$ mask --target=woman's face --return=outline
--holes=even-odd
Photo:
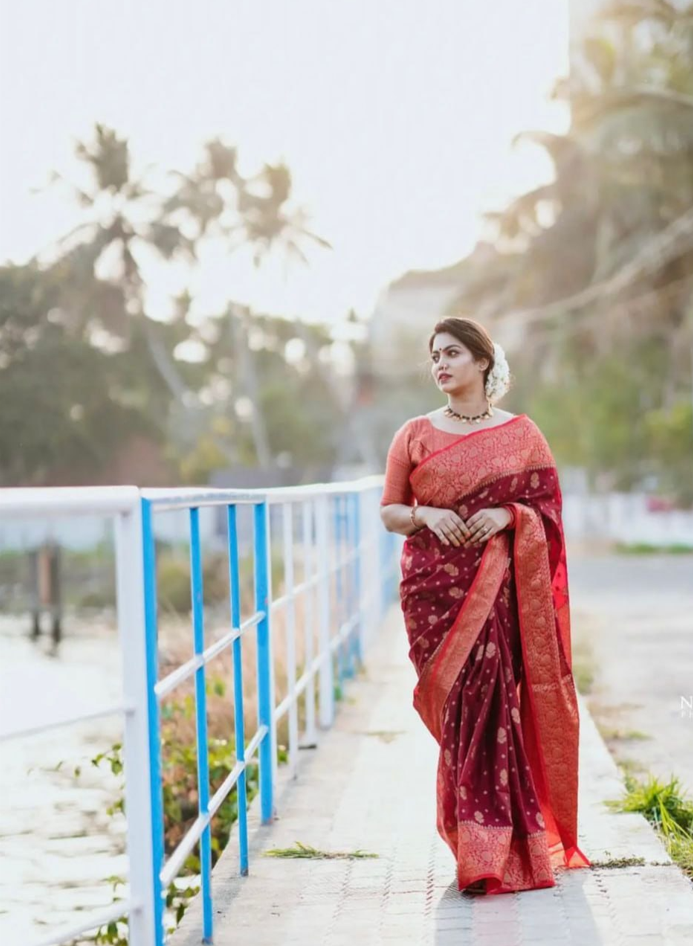
[[[483,385],[483,371],[488,365],[488,360],[484,359],[477,362],[468,348],[451,334],[446,332],[440,332],[435,335],[430,352],[432,376],[438,387],[447,393],[452,393],[459,390],[468,389],[476,383]]]

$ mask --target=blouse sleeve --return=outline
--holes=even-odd
[[[409,480],[412,467],[409,450],[410,430],[408,421],[396,431],[388,451],[386,465],[384,488],[380,502],[381,506],[394,503],[413,505],[414,499]]]

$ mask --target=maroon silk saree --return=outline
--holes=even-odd
[[[440,747],[437,775],[437,829],[456,857],[458,889],[484,879],[487,894],[555,886],[553,869],[591,866],[577,845],[578,709],[572,672],[570,622],[565,547],[561,516],[562,500],[555,462],[544,436],[530,418],[522,414],[501,425],[472,432],[428,456],[411,472],[410,483],[418,504],[453,509],[465,520],[479,509],[511,504],[515,514],[515,529],[501,531],[479,545],[466,548],[443,544],[427,527],[406,538],[402,554],[401,603],[417,680],[413,704]]]

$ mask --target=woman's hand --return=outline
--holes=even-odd
[[[470,535],[471,530],[461,517],[453,510],[435,507],[418,507],[415,515],[417,520],[427,526],[445,545],[461,546],[465,545],[465,538]]]
[[[464,547],[479,545],[508,526],[512,518],[510,513],[507,509],[501,507],[497,508],[488,508],[479,510],[467,519],[467,525],[469,529],[469,534],[463,543]]]

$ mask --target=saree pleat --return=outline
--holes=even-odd
[[[590,866],[577,844],[577,811],[579,718],[571,664],[568,588],[558,477],[547,442],[532,420],[521,414],[511,422],[475,432],[430,455],[411,473],[410,482],[418,504],[456,509],[465,520],[478,509],[511,504],[515,515],[515,529],[497,533],[481,546],[464,548],[445,545],[427,528],[406,538],[402,555],[401,603],[417,676],[412,703],[440,747],[437,774],[437,829],[456,857],[458,889],[484,879],[487,894],[555,886],[554,869]]]

